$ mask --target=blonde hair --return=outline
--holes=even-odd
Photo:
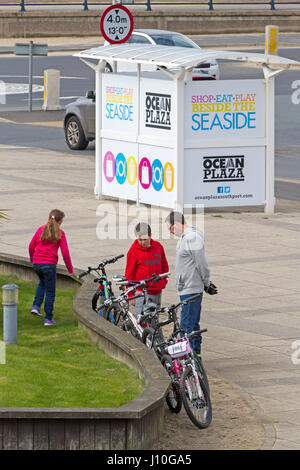
[[[60,227],[59,222],[62,221],[65,215],[63,212],[57,209],[53,209],[49,214],[48,222],[42,231],[40,239],[42,240],[46,240],[52,242],[56,242],[60,240],[61,238],[61,231]]]

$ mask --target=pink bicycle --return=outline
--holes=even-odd
[[[177,318],[176,311],[179,306],[192,301],[200,295],[198,294],[176,305],[160,309],[160,312],[168,313],[168,320],[158,323],[154,330],[145,330],[143,339],[145,343],[150,334],[152,337],[151,345],[154,349],[171,379],[171,387],[166,397],[166,401],[170,410],[175,413],[179,413],[183,404],[188,415],[192,422],[199,428],[206,428],[210,425],[212,418],[212,409],[210,397],[208,379],[201,359],[196,356],[190,344],[190,339],[208,330],[206,329],[192,332],[188,334],[180,328]],[[155,342],[156,330],[170,323],[174,323],[174,328],[170,338],[162,343]]]

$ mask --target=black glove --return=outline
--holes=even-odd
[[[214,295],[218,293],[217,287],[211,282],[210,282],[209,286],[204,287],[205,292],[209,294],[210,295]]]

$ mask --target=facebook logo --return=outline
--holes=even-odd
[[[226,194],[230,193],[231,188],[229,187],[231,186],[224,186],[226,187],[221,186],[217,188],[217,193],[224,193]]]

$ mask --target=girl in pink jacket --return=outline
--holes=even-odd
[[[44,306],[45,316],[44,326],[57,324],[53,319],[53,310],[56,292],[56,266],[58,262],[58,250],[60,249],[66,266],[71,276],[73,273],[73,268],[64,231],[60,227],[63,221],[65,214],[59,210],[55,209],[50,212],[47,224],[40,227],[33,237],[29,245],[29,251],[30,259],[33,264],[34,270],[38,276],[40,281],[36,290],[35,296],[31,313],[37,315],[42,316],[40,309],[45,297]]]

